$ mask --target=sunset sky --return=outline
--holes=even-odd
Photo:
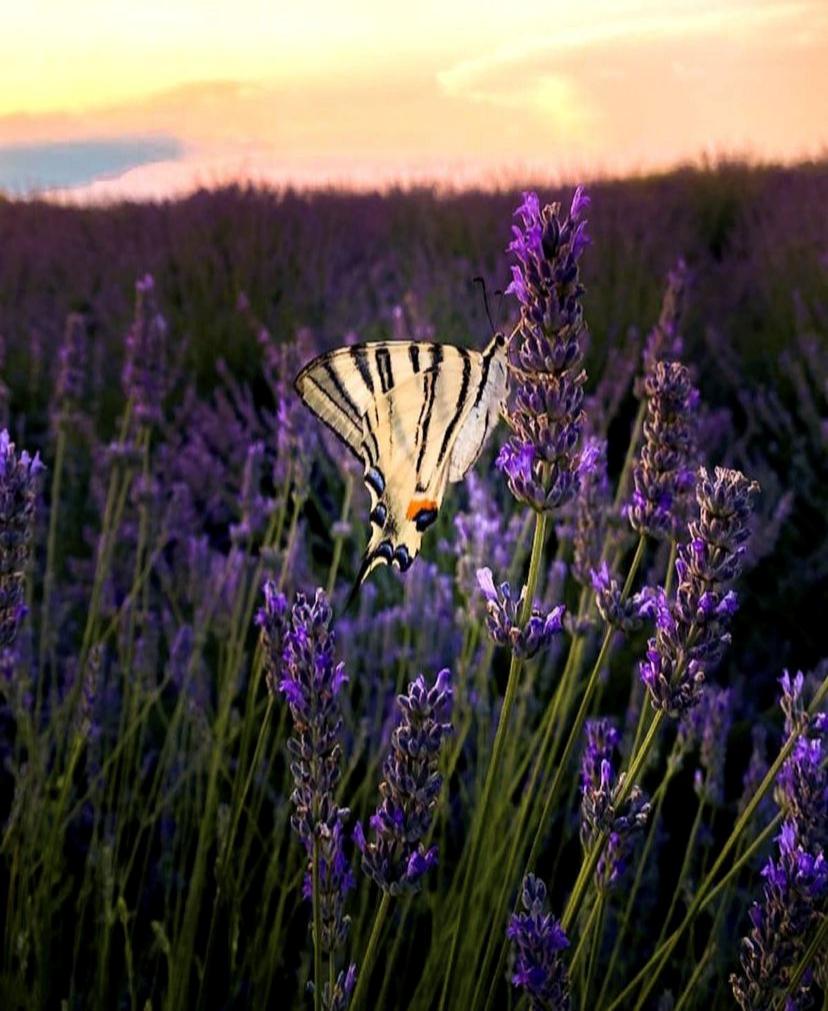
[[[31,0],[5,8],[0,43],[0,187],[77,186],[90,195],[168,193],[194,184],[238,176],[304,183],[332,181],[366,184],[432,179],[455,183],[639,171],[703,157],[735,154],[788,161],[828,152],[828,2],[824,0],[582,0],[578,3],[538,0],[509,4],[464,0],[422,0],[417,4],[356,0],[141,0]]]

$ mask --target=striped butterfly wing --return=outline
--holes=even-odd
[[[434,343],[371,343],[340,349],[315,359],[300,373],[295,386],[304,401],[363,462],[365,483],[371,495],[371,535],[358,583],[378,564],[395,564],[402,572],[408,569],[419,551],[423,533],[436,519],[448,480],[459,480],[474,462],[497,416],[505,391],[506,368],[501,339],[496,339],[483,353]]]

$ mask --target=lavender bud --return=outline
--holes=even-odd
[[[692,385],[687,367],[676,362],[670,363],[658,362],[651,373],[647,375],[644,386],[647,404],[641,455],[633,470],[634,492],[627,513],[633,529],[657,538],[674,537],[686,519],[688,498],[695,484],[696,434],[695,414],[698,402],[698,393]]]
[[[361,852],[363,869],[385,892],[395,895],[418,890],[423,876],[437,861],[436,846],[426,849],[422,842],[429,829],[442,784],[438,768],[441,743],[451,730],[450,717],[452,698],[449,670],[443,669],[438,673],[433,686],[429,687],[422,675],[408,685],[408,693],[398,696],[399,720],[392,734],[390,747],[383,764],[383,778],[379,787],[381,801],[369,822],[373,835],[369,842],[359,822],[354,831],[354,839]]]
[[[518,658],[529,659],[548,647],[554,636],[563,629],[564,606],[560,604],[544,615],[537,605],[533,606],[527,621],[521,626],[520,617],[525,597],[525,586],[518,599],[514,599],[509,583],[505,582],[495,588],[490,568],[482,568],[477,571],[478,584],[486,601],[488,630],[492,638],[498,645],[507,646]]]
[[[38,490],[38,476],[44,469],[38,453],[32,459],[25,450],[18,455],[6,429],[0,432],[0,546],[0,651],[5,651],[12,646],[27,610],[25,603],[25,577],[31,554],[31,545],[35,515],[35,503]]]
[[[513,495],[539,511],[549,511],[565,505],[579,490],[581,457],[577,449],[583,423],[583,385],[587,376],[580,366],[586,329],[580,300],[583,293],[578,262],[588,241],[585,222],[581,218],[590,200],[579,187],[568,215],[561,221],[560,204],[551,204],[541,209],[537,194],[527,192],[517,212],[523,226],[513,226],[514,238],[508,249],[518,261],[512,268],[513,279],[506,291],[516,296],[521,305],[519,325],[507,350],[519,379],[514,390],[514,404],[506,419],[515,434],[499,453],[497,465],[505,475]]]
[[[676,563],[677,585],[674,599],[668,600],[662,595],[655,599],[657,632],[648,642],[646,658],[641,665],[641,677],[649,692],[654,706],[676,716],[697,703],[707,673],[718,663],[730,639],[726,628],[737,606],[736,594],[728,585],[739,575],[753,497],[759,487],[739,472],[716,467],[713,478],[701,467],[696,487],[699,517],[689,524],[689,543],[680,546]]]
[[[548,910],[546,887],[541,880],[530,874],[524,879],[521,891],[521,904],[524,911],[511,916],[506,933],[511,942],[513,955],[512,984],[527,994],[532,1011],[568,1011],[571,1006],[568,972],[561,953],[569,947],[569,942],[560,924]]]

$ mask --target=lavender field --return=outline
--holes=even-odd
[[[555,192],[306,194],[227,189],[168,204],[78,208],[0,200],[0,1008],[7,1009],[540,1009],[828,1009],[828,162],[783,169],[729,165]],[[334,347],[387,338],[484,348],[492,334],[477,277],[486,283],[494,326],[506,335],[511,376],[507,413],[464,482],[452,484],[409,572],[373,571],[348,609],[370,522],[362,466],[296,396],[293,378],[312,357]]]

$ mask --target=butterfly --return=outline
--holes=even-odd
[[[296,392],[315,415],[328,426],[363,464],[363,478],[371,496],[370,537],[354,587],[355,591],[377,565],[388,564],[406,572],[419,552],[423,534],[437,519],[447,483],[460,481],[476,462],[506,403],[508,376],[505,336],[497,332],[483,352],[438,343],[399,341],[355,344],[321,355],[304,367],[295,380]]]

